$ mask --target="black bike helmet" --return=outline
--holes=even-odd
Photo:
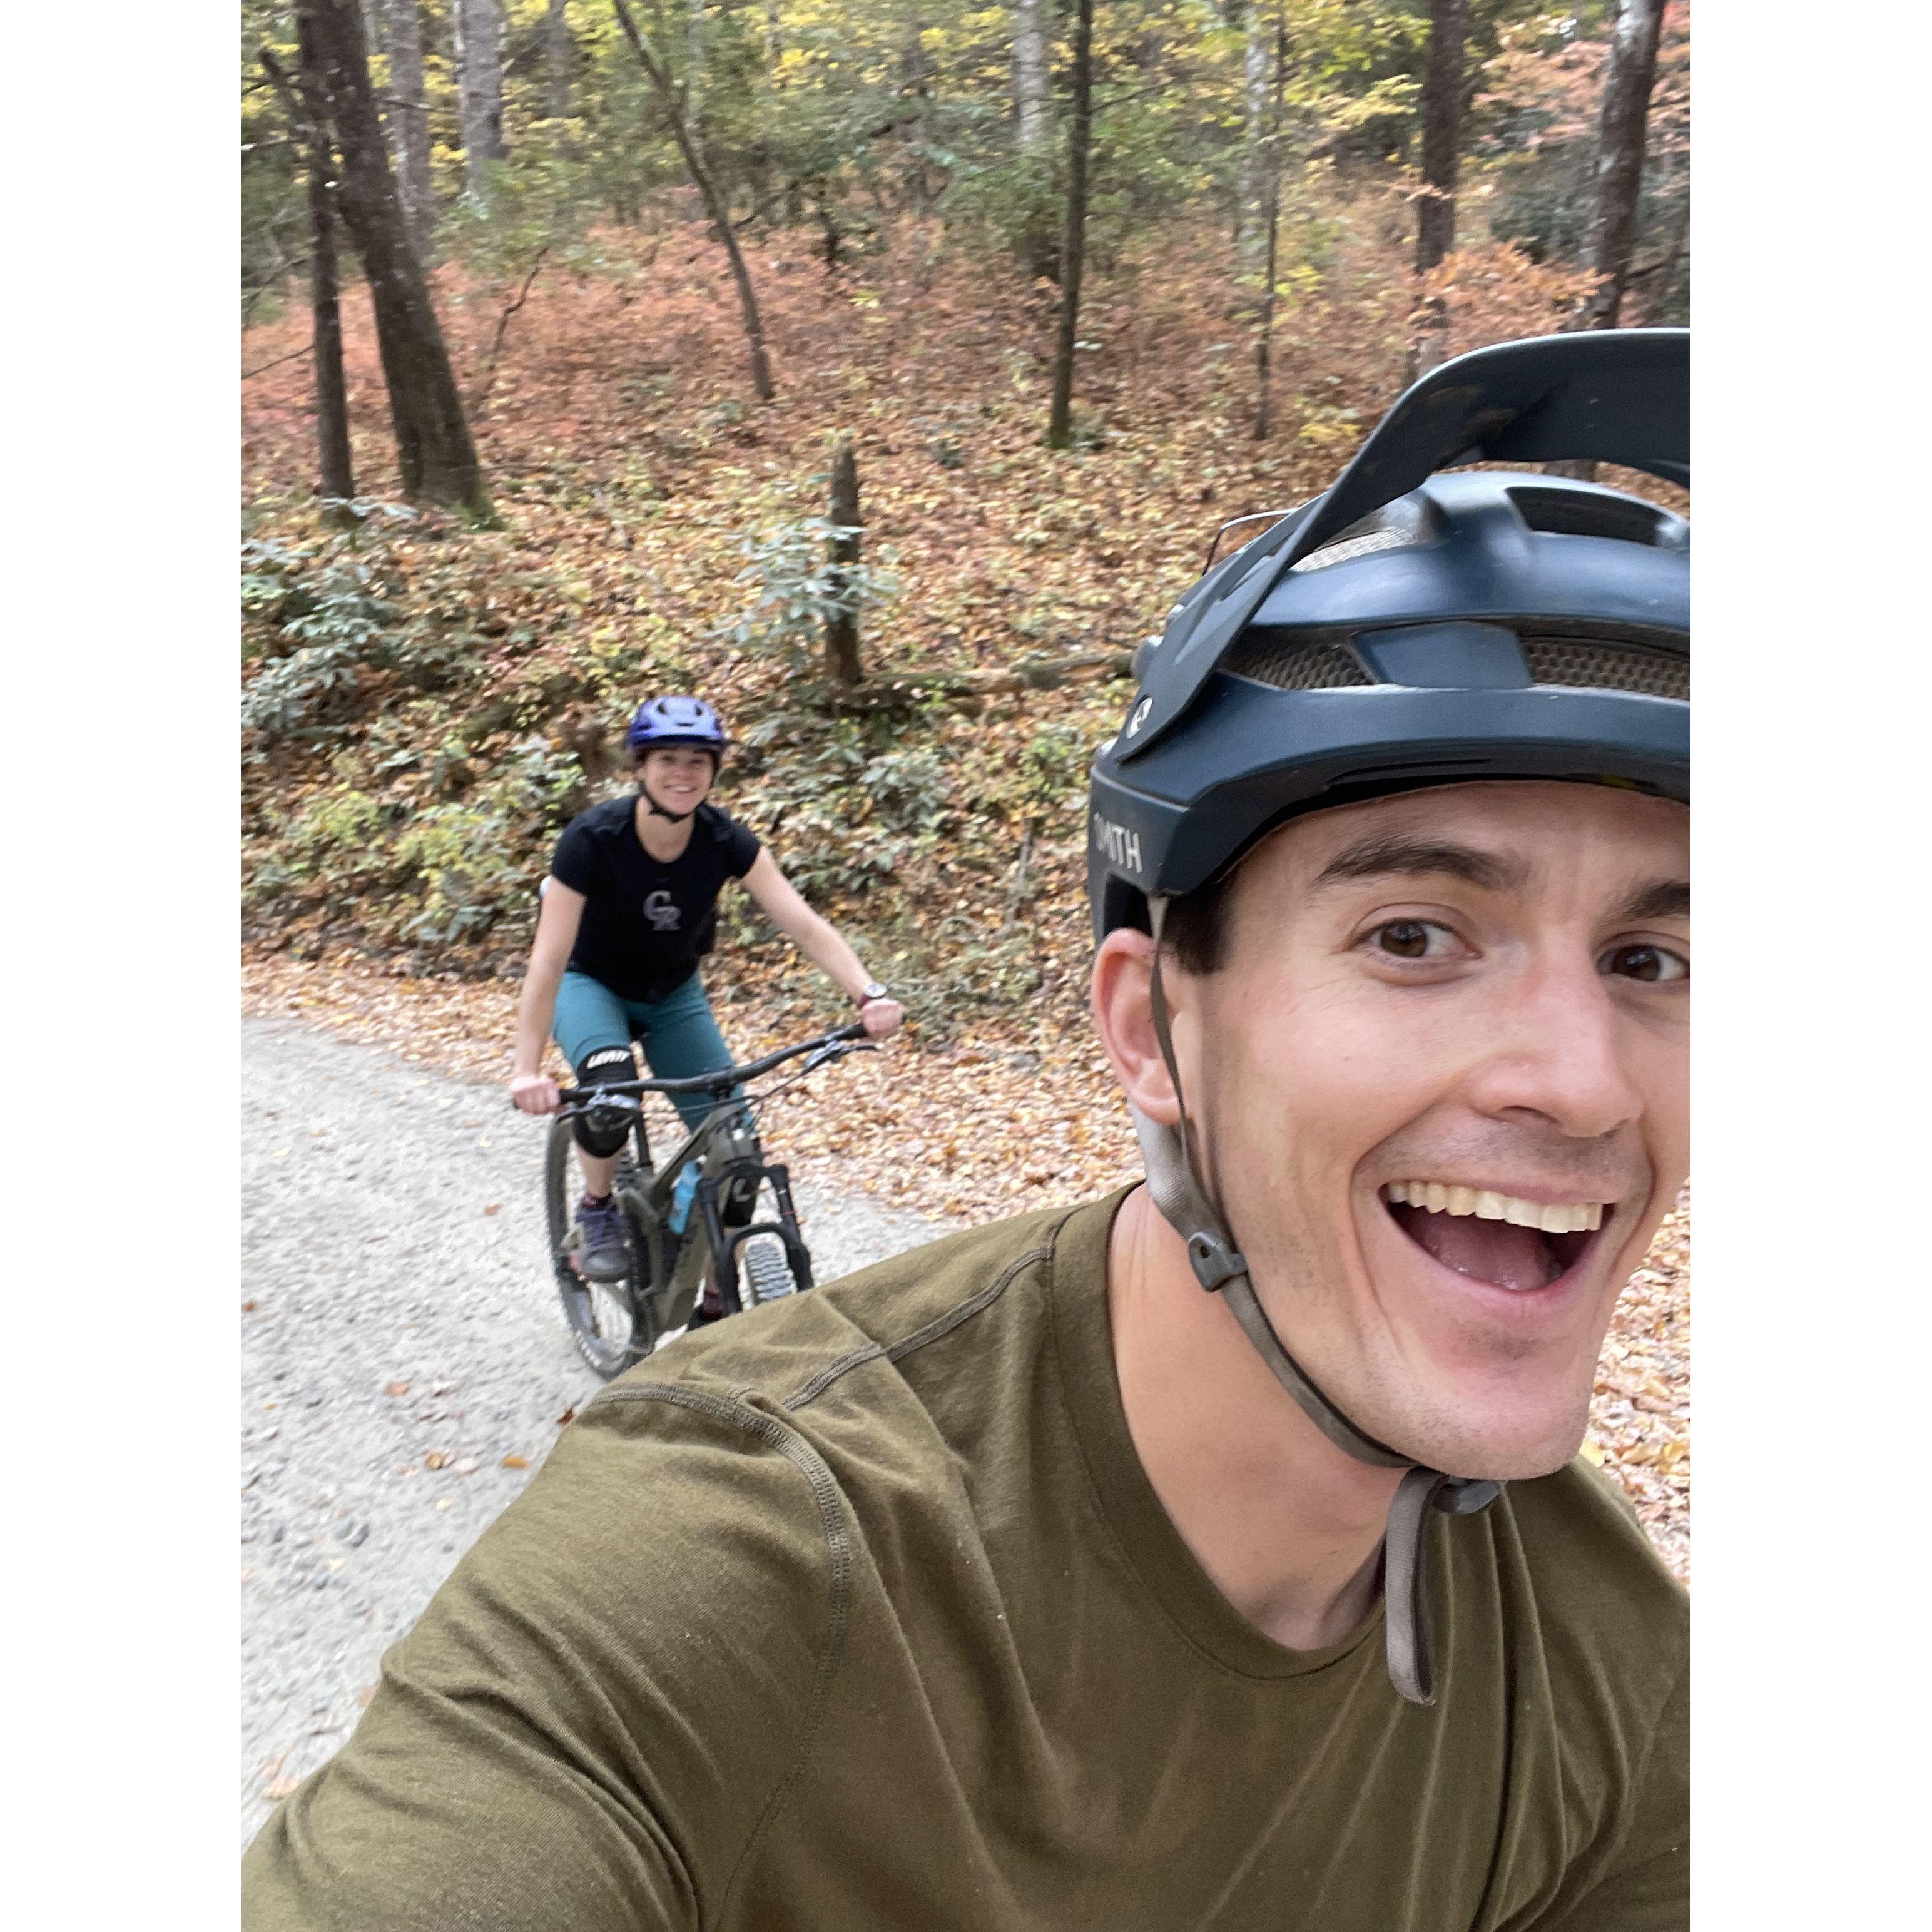
[[[1442,365],[1403,394],[1332,488],[1207,573],[1173,610],[1164,634],[1142,647],[1140,684],[1121,730],[1093,764],[1089,812],[1089,893],[1096,940],[1123,924],[1160,934],[1168,902],[1228,872],[1267,831],[1298,812],[1454,780],[1521,777],[1594,781],[1689,800],[1689,567],[1688,524],[1652,502],[1612,490],[1534,472],[1436,472],[1473,462],[1608,461],[1689,483],[1688,331],[1636,330],[1570,333],[1480,350]],[[1185,1240],[1202,1286],[1220,1293],[1283,1385],[1333,1442],[1362,1460],[1408,1470],[1390,1510],[1384,1558],[1390,1674],[1405,1696],[1433,1702],[1421,1555],[1430,1510],[1470,1514],[1494,1499],[1498,1484],[1427,1470],[1357,1428],[1292,1361],[1260,1308],[1224,1214],[1196,1168],[1185,1107],[1174,1129],[1135,1116],[1154,1198]],[[1178,1094],[1157,949],[1153,986],[1155,1029]]]

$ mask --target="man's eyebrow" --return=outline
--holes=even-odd
[[[1388,874],[1408,875],[1448,874],[1481,889],[1497,891],[1520,890],[1528,880],[1531,868],[1526,860],[1453,843],[1405,836],[1384,834],[1368,838],[1344,848],[1327,862],[1313,882],[1317,888],[1329,884]]]
[[[1686,880],[1659,879],[1638,887],[1628,896],[1615,914],[1616,922],[1639,924],[1651,921],[1689,917],[1690,912],[1690,885]]]

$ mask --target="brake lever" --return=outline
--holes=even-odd
[[[863,1041],[850,1041],[831,1042],[818,1049],[806,1058],[801,1070],[801,1075],[808,1073],[838,1058],[856,1051],[878,1051],[878,1042],[869,1040]]]

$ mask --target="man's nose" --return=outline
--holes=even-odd
[[[1470,1100],[1478,1111],[1496,1118],[1532,1114],[1573,1138],[1601,1138],[1640,1118],[1643,1100],[1628,1064],[1629,1022],[1620,1011],[1593,958],[1545,957],[1538,959],[1509,986],[1492,1051],[1486,1056],[1471,1082]]]

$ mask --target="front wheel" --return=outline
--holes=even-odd
[[[629,1265],[624,1277],[609,1281],[588,1280],[574,1267],[578,1208],[583,1190],[572,1153],[574,1138],[568,1120],[554,1121],[546,1150],[544,1186],[548,1246],[554,1281],[572,1340],[590,1368],[606,1381],[650,1353],[657,1340],[650,1312],[650,1246],[645,1230],[634,1214],[626,1210],[623,1217]],[[627,1156],[619,1162],[615,1190],[620,1202],[638,1185],[635,1168]]]
[[[799,1276],[785,1243],[775,1234],[756,1233],[738,1244],[733,1260],[741,1306],[746,1310],[793,1295],[810,1285]],[[778,1222],[783,1219],[781,1204],[769,1178],[762,1182],[752,1204],[740,1210],[736,1226],[752,1222]]]
[[[758,1234],[740,1244],[736,1257],[741,1300],[746,1309],[797,1293],[803,1285],[796,1280],[791,1260],[782,1242],[772,1235]]]

